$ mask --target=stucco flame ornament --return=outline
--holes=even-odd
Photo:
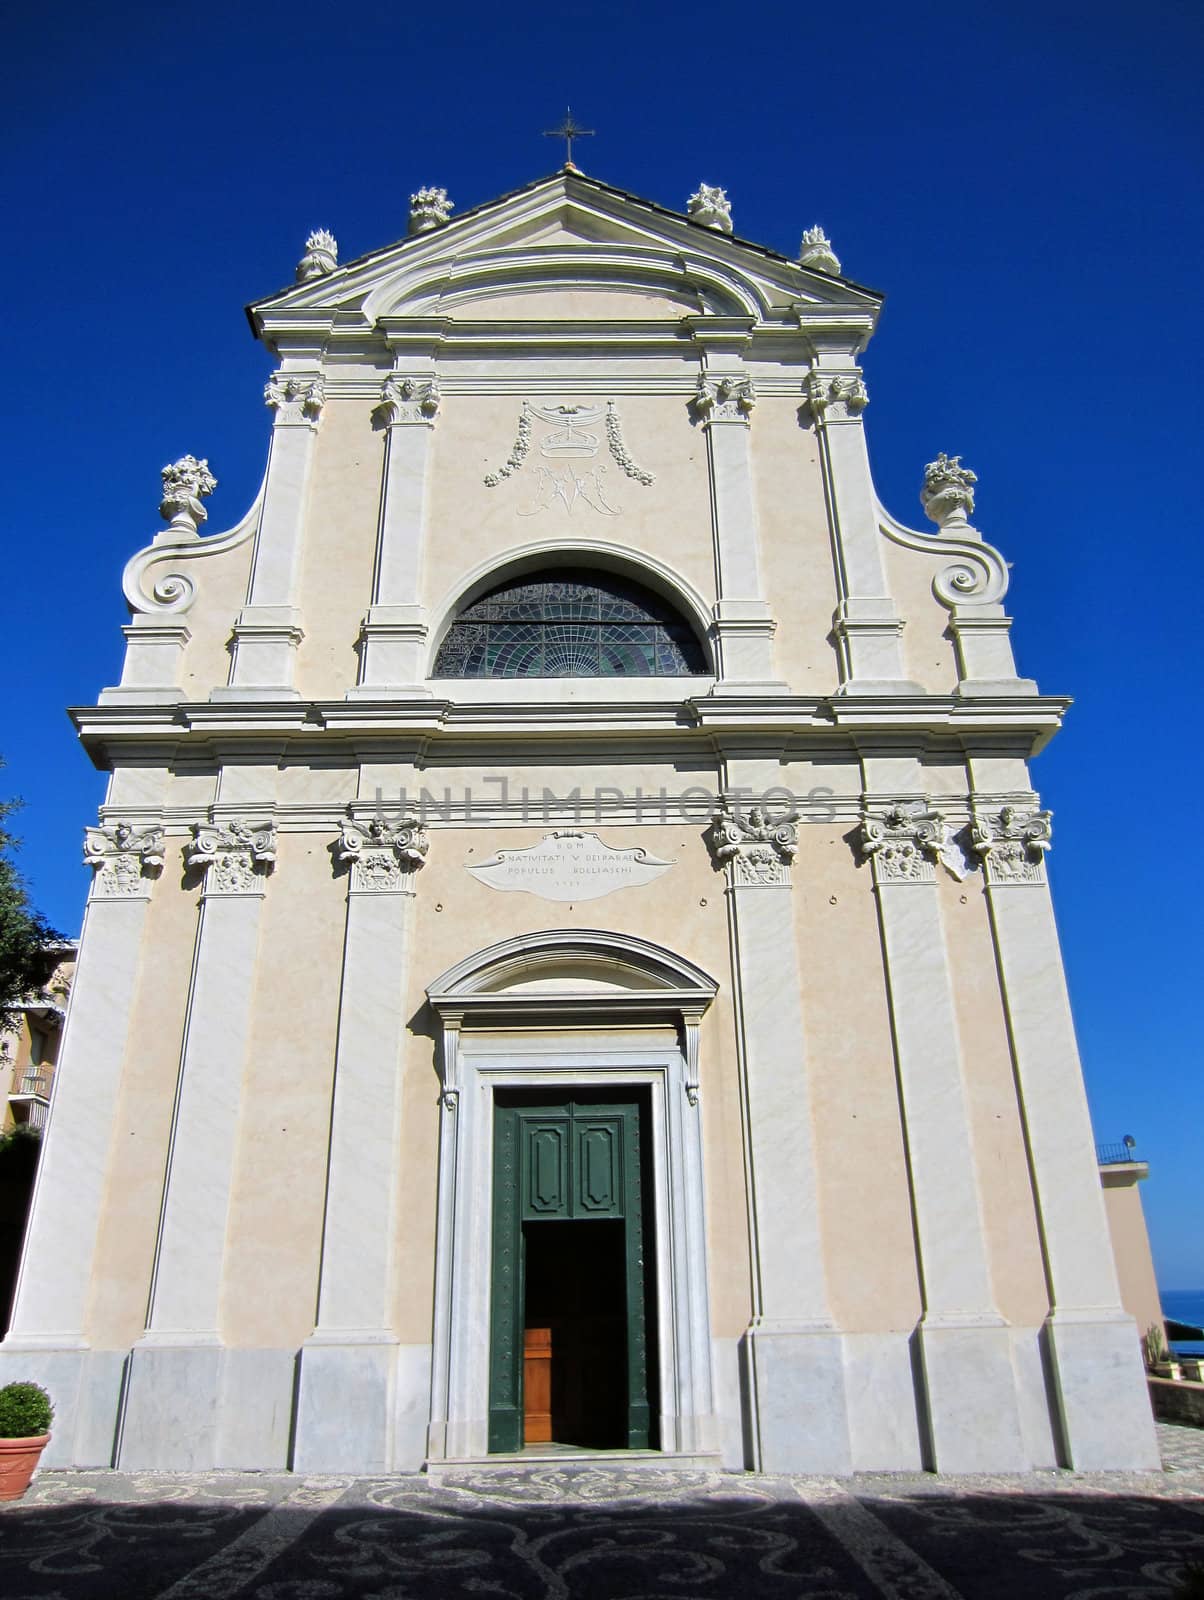
[[[833,250],[831,242],[821,226],[817,225],[805,230],[802,236],[799,259],[802,266],[837,277],[841,271],[841,262]]]
[[[454,204],[449,201],[446,189],[435,187],[422,187],[410,197],[409,233],[413,235],[431,231],[448,223]]]
[[[797,824],[800,813],[792,808],[773,818],[760,807],[752,807],[745,816],[732,807],[724,804],[715,812],[705,835],[715,865],[730,868],[733,883],[739,886],[789,883],[789,869],[798,848]]]
[[[973,513],[975,501],[973,486],[977,481],[977,475],[972,471],[962,467],[960,456],[949,457],[943,452],[925,467],[924,483],[920,493],[920,501],[926,515],[944,531],[950,528],[954,530],[969,527],[968,518]]]
[[[687,201],[687,215],[692,221],[726,234],[732,234],[733,230],[730,202],[723,187],[700,183],[698,190]]]
[[[199,524],[207,520],[207,513],[201,501],[213,494],[218,482],[210,471],[207,460],[188,454],[161,469],[163,491],[159,512],[174,531],[196,535]]]
[[[338,246],[332,233],[325,229],[319,229],[310,233],[306,240],[305,251],[296,269],[296,280],[300,283],[327,276],[334,272],[337,266]]]

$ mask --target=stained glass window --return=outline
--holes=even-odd
[[[439,649],[433,671],[435,677],[482,678],[638,677],[704,675],[708,671],[700,644],[686,621],[660,598],[637,585],[611,575],[570,570],[546,570],[490,591],[461,610]]]

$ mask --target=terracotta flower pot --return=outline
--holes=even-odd
[[[22,1438],[0,1438],[0,1501],[19,1499],[27,1489],[42,1452],[51,1437],[50,1433]]]

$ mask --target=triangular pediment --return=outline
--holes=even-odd
[[[371,327],[384,319],[420,317],[507,320],[576,320],[669,319],[710,314],[773,322],[796,307],[849,312],[873,319],[881,298],[873,291],[801,266],[766,248],[710,229],[682,215],[567,169],[471,210],[432,231],[411,236],[343,265],[330,274],[279,292],[248,307],[255,331],[269,335],[292,324]]]

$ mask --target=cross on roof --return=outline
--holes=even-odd
[[[575,138],[594,136],[594,131],[578,125],[574,119],[570,108],[566,107],[565,117],[561,125],[554,129],[544,131],[543,136],[564,138],[566,142],[566,166],[573,168],[572,153],[572,145]]]

